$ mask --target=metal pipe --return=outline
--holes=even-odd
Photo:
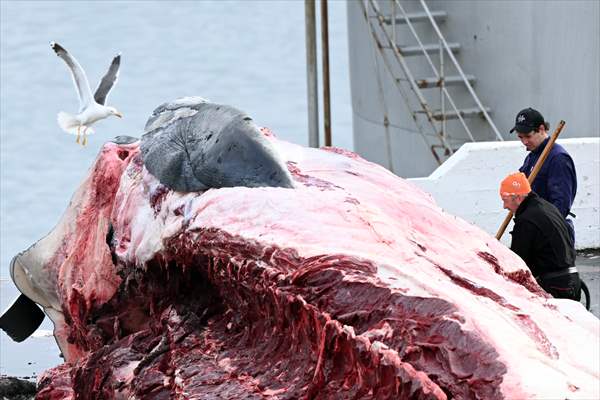
[[[441,135],[446,137],[446,117],[445,98],[444,94],[445,84],[444,58],[443,45],[440,40],[439,46],[440,46],[439,56],[440,58],[440,76],[439,80],[440,84],[440,106],[442,119],[441,124]]]
[[[328,0],[321,0],[321,16],[322,62],[323,84],[324,122],[324,132],[325,146],[332,146],[331,129],[331,117],[330,94],[329,54],[328,27]]]
[[[554,144],[561,132],[565,124],[565,120],[560,120],[558,125],[550,139],[542,152],[528,178],[528,182],[532,184],[545,161],[547,157]],[[496,239],[500,240],[502,236],[510,222],[513,217],[513,212],[509,210],[509,212],[499,229],[496,235]]]
[[[317,81],[318,80],[317,69],[316,40],[316,27],[315,0],[305,0],[305,18],[306,40],[307,72],[308,117],[309,147],[319,147],[318,111],[318,104]]]

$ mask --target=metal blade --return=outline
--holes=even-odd
[[[22,294],[17,297],[13,303],[0,317],[0,329],[4,330],[14,341],[21,342],[31,336],[41,324],[45,316],[44,312],[38,307],[36,303],[31,300]]]

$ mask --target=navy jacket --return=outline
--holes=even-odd
[[[575,167],[572,158],[561,145],[555,143],[552,148],[544,164],[535,179],[532,185],[532,190],[541,197],[554,205],[559,211],[566,218],[572,206],[577,190],[577,183]],[[519,170],[529,177],[532,170],[548,142],[548,137],[538,148],[530,152],[525,159],[524,163]]]

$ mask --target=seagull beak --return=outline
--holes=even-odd
[[[123,116],[120,112],[116,112],[114,115],[120,118],[123,118]]]

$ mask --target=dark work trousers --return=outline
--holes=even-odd
[[[550,278],[536,277],[539,285],[547,292],[556,298],[563,298],[580,301],[581,295],[581,283],[578,272],[572,273]]]
[[[571,237],[573,243],[573,247],[575,244],[575,237],[574,224],[572,219],[567,218],[566,221],[570,237]]]

